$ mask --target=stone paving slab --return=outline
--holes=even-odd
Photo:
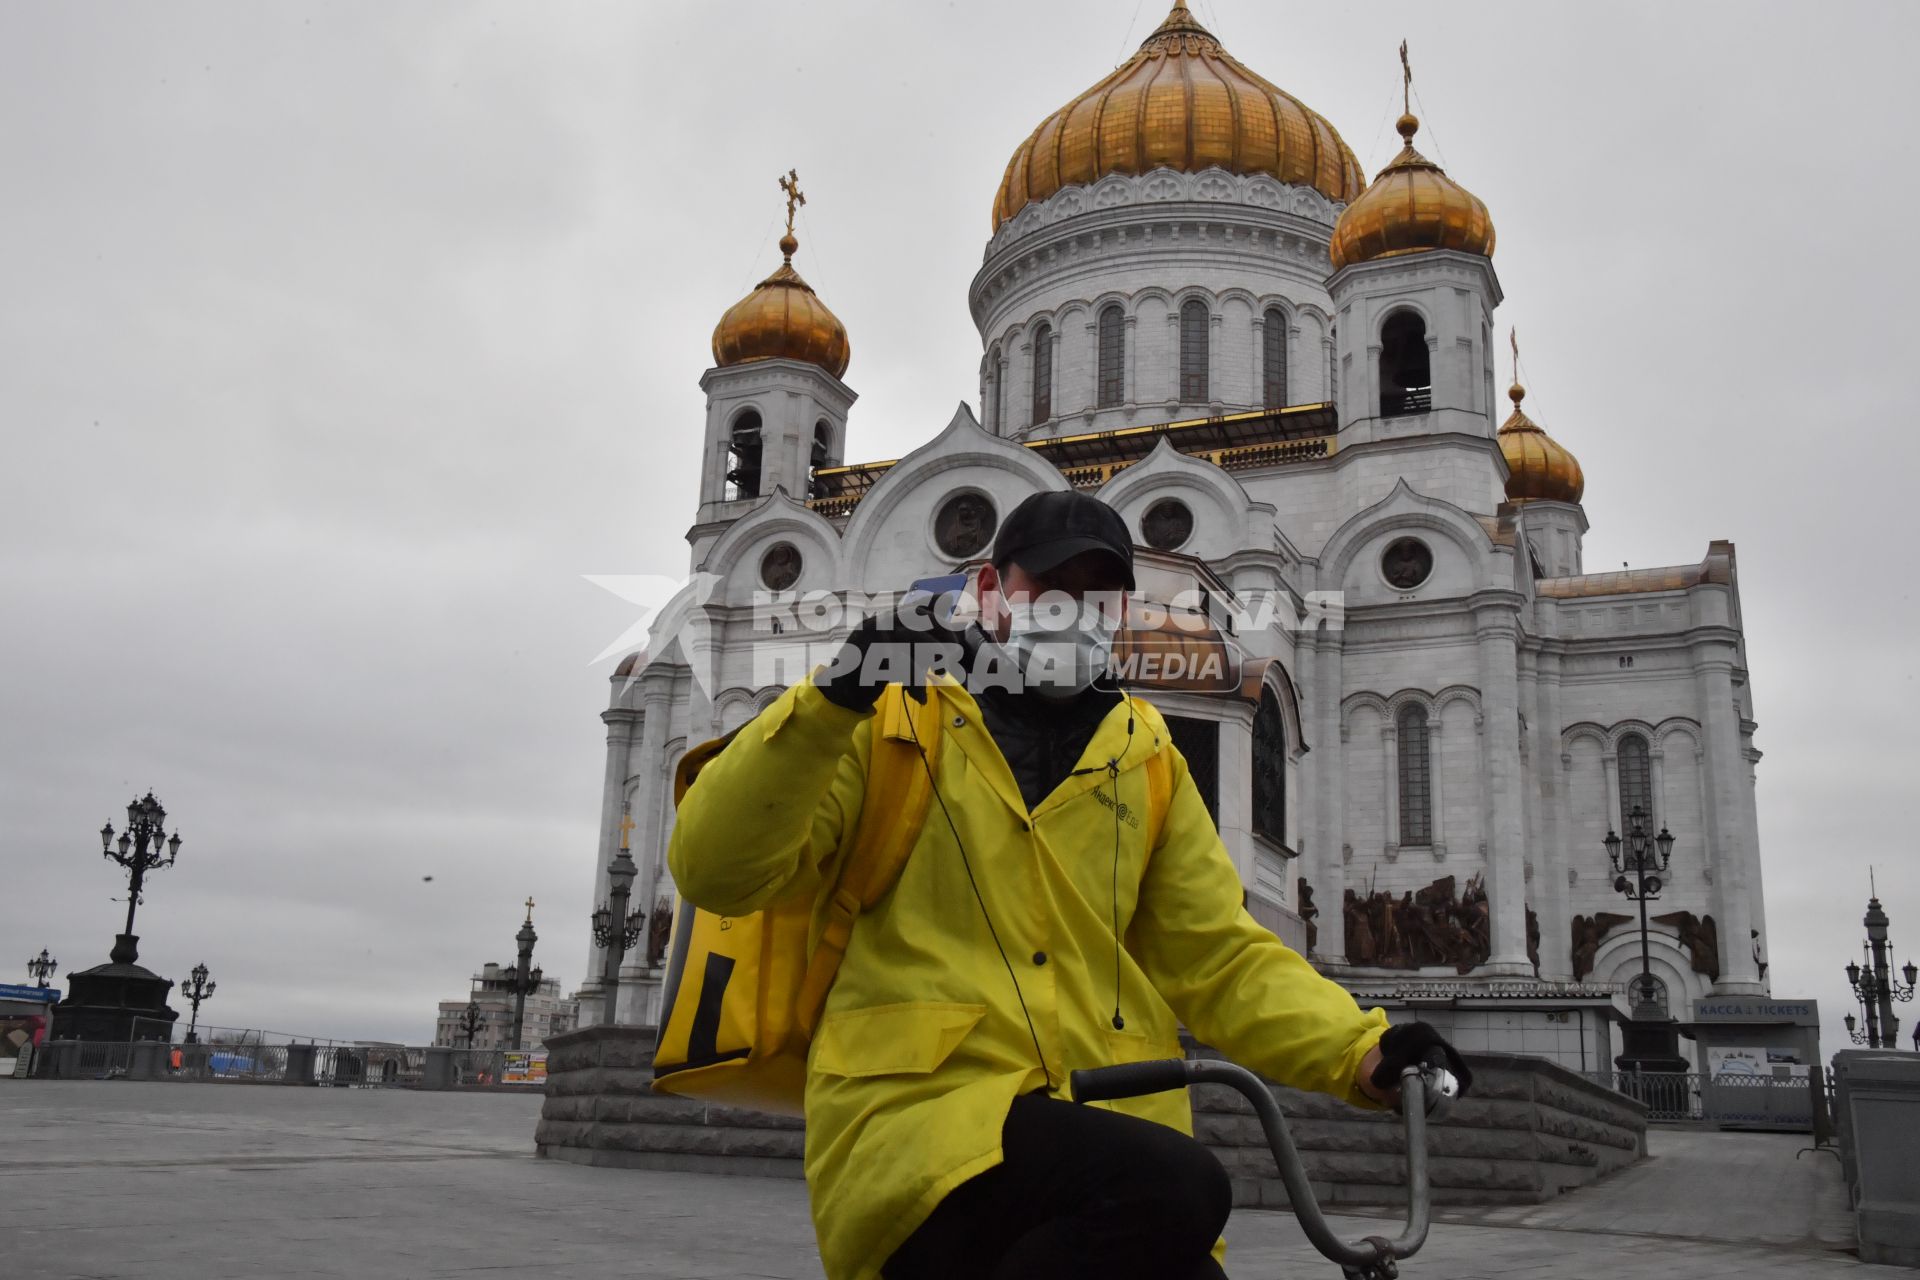
[[[792,1180],[601,1170],[535,1159],[529,1152],[539,1097],[168,1083],[0,1081],[0,1272],[9,1280],[204,1280],[208,1277],[476,1277],[523,1271],[581,1280],[820,1280],[803,1186]],[[1655,1135],[1654,1161],[1549,1206],[1456,1212],[1435,1226],[1427,1248],[1402,1269],[1407,1280],[1545,1280],[1838,1276],[1869,1280],[1912,1273],[1863,1265],[1831,1245],[1832,1223],[1799,1212],[1759,1224],[1793,1241],[1726,1242],[1694,1236],[1742,1236],[1759,1217],[1821,1182],[1806,1157],[1784,1175],[1787,1141],[1709,1145],[1734,1135]],[[1340,1275],[1311,1249],[1289,1214],[1241,1211],[1229,1226],[1230,1270],[1237,1280]],[[1341,1231],[1356,1236],[1383,1230],[1380,1218],[1340,1217]]]

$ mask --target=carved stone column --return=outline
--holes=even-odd
[[[1521,774],[1518,749],[1517,618],[1510,608],[1485,608],[1476,619],[1481,678],[1483,762],[1489,797],[1487,883],[1492,919],[1491,955],[1482,972],[1501,975],[1531,976],[1532,968],[1526,954],[1524,860],[1525,852],[1520,811]]]
[[[1386,717],[1381,730],[1384,786],[1383,809],[1385,820],[1383,855],[1388,862],[1397,861],[1400,845],[1399,780],[1399,748],[1396,722],[1391,714]]]
[[[634,734],[641,726],[644,717],[640,711],[614,706],[600,715],[606,727],[606,751],[603,772],[603,803],[593,870],[592,904],[596,907],[607,898],[609,891],[607,868],[619,846],[623,814],[624,784],[628,771]],[[579,990],[584,1001],[592,1001],[597,1011],[601,990],[600,975],[603,969],[600,952],[589,931],[587,942],[588,952],[584,970],[586,977]],[[583,1009],[583,1021],[588,1012]]]
[[[1616,751],[1610,745],[1603,748],[1602,765],[1607,797],[1607,824],[1609,828],[1624,835],[1618,772],[1618,760]]]
[[[1714,985],[1717,993],[1759,994],[1763,992],[1751,948],[1751,889],[1757,844],[1744,819],[1748,811],[1743,793],[1748,773],[1731,679],[1732,668],[1731,645],[1710,640],[1695,648],[1694,664],[1703,730],[1711,806],[1709,828],[1718,863],[1713,898],[1721,946],[1721,979]],[[1676,861],[1690,852],[1676,845]]]
[[[1322,627],[1312,631],[1317,710],[1319,714],[1319,748],[1312,754],[1323,756],[1316,766],[1319,784],[1319,828],[1316,842],[1317,872],[1313,883],[1320,912],[1317,923],[1319,959],[1330,964],[1345,964],[1344,893],[1347,884],[1344,791],[1347,753],[1350,749],[1342,718],[1343,684],[1342,633]]]
[[[1579,851],[1566,848],[1571,825],[1567,804],[1566,770],[1571,758],[1562,752],[1563,722],[1560,655],[1543,652],[1537,658],[1536,724],[1533,758],[1535,781],[1539,788],[1537,862],[1533,892],[1541,926],[1541,975],[1546,979],[1571,980],[1571,914],[1568,872],[1576,867]]]

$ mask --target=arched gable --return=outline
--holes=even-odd
[[[901,541],[905,556],[920,568],[943,567],[943,557],[928,539],[929,512],[918,510],[934,497],[921,491],[939,476],[947,478],[942,489],[969,486],[990,494],[1001,520],[1014,504],[1032,493],[1069,487],[1060,472],[1025,447],[984,431],[963,402],[940,434],[887,469],[855,508],[841,543],[840,584],[867,590],[900,590],[908,584],[897,580],[901,552],[882,545],[899,531],[902,518],[913,520],[912,536]],[[902,511],[910,502],[917,508],[909,517]]]
[[[802,566],[799,579],[789,590],[834,590],[839,582],[842,536],[826,519],[777,488],[726,528],[708,551],[705,563],[721,580],[710,598],[732,606],[750,603],[755,592],[765,590],[759,575],[760,557],[778,541],[792,542],[801,553]]]
[[[1402,477],[1385,498],[1347,519],[1328,540],[1320,554],[1321,584],[1334,587],[1344,582],[1355,556],[1378,535],[1394,529],[1424,529],[1439,534],[1457,547],[1471,563],[1486,558],[1495,550],[1493,542],[1476,519],[1462,509],[1450,503],[1415,493]]]

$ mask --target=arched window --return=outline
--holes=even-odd
[[[1180,313],[1180,400],[1184,403],[1203,403],[1209,399],[1209,312],[1205,303],[1197,299],[1191,299],[1182,305]]]
[[[1424,707],[1411,703],[1402,707],[1397,716],[1399,817],[1400,821],[1399,845],[1413,847],[1429,846],[1432,840],[1430,737],[1428,714]]]
[[[1108,306],[1101,311],[1098,322],[1098,374],[1097,407],[1109,407],[1121,404],[1124,397],[1125,320],[1122,308],[1116,304]]]
[[[1428,412],[1431,407],[1431,377],[1425,323],[1417,313],[1402,309],[1390,316],[1383,327],[1380,372],[1380,416],[1393,416]]]
[[[1338,325],[1329,325],[1329,335],[1326,349],[1327,358],[1325,392],[1321,399],[1328,402],[1338,401]]]
[[[1632,829],[1632,816],[1637,809],[1643,816],[1643,828],[1650,836],[1656,828],[1654,813],[1649,745],[1645,736],[1631,732],[1620,739],[1617,750],[1619,793],[1621,810],[1619,832],[1626,833]]]
[[[760,495],[762,468],[762,445],[761,418],[757,411],[749,410],[735,420],[730,432],[724,497],[728,500],[754,498]]]
[[[1262,371],[1263,377],[1263,405],[1268,408],[1282,408],[1288,404],[1288,385],[1287,354],[1289,331],[1287,316],[1280,308],[1274,307],[1266,311],[1262,335],[1263,349]]]
[[[823,419],[816,423],[810,455],[810,468],[816,471],[835,464],[831,424]],[[810,476],[808,482],[808,497],[817,498],[826,496],[826,485],[822,480]]]
[[[1278,844],[1285,845],[1285,789],[1286,733],[1279,703],[1271,688],[1262,692],[1253,722],[1251,763],[1253,804],[1252,823],[1255,832]]]
[[[1051,332],[1049,325],[1041,324],[1034,331],[1032,338],[1033,375],[1032,382],[1032,424],[1039,425],[1052,417],[1052,376],[1053,370]]]
[[[996,347],[989,355],[989,377],[991,381],[992,407],[991,411],[990,430],[997,434],[1005,434],[1004,408],[1005,404],[1004,383],[1004,375],[999,348]]]

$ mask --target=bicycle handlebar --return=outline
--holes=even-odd
[[[1104,1101],[1166,1091],[1196,1083],[1225,1084],[1243,1094],[1252,1105],[1274,1155],[1294,1213],[1310,1240],[1323,1255],[1347,1269],[1349,1276],[1387,1280],[1397,1274],[1396,1261],[1412,1256],[1423,1244],[1428,1233],[1430,1202],[1426,1125],[1429,1115],[1442,1116],[1458,1095],[1458,1085],[1450,1073],[1439,1067],[1406,1067],[1401,1076],[1400,1109],[1404,1117],[1407,1147],[1409,1210],[1405,1229],[1392,1241],[1375,1235],[1356,1242],[1343,1241],[1330,1227],[1316,1199],[1282,1113],[1269,1087],[1251,1071],[1225,1061],[1172,1059],[1071,1071],[1071,1090],[1078,1102]]]

